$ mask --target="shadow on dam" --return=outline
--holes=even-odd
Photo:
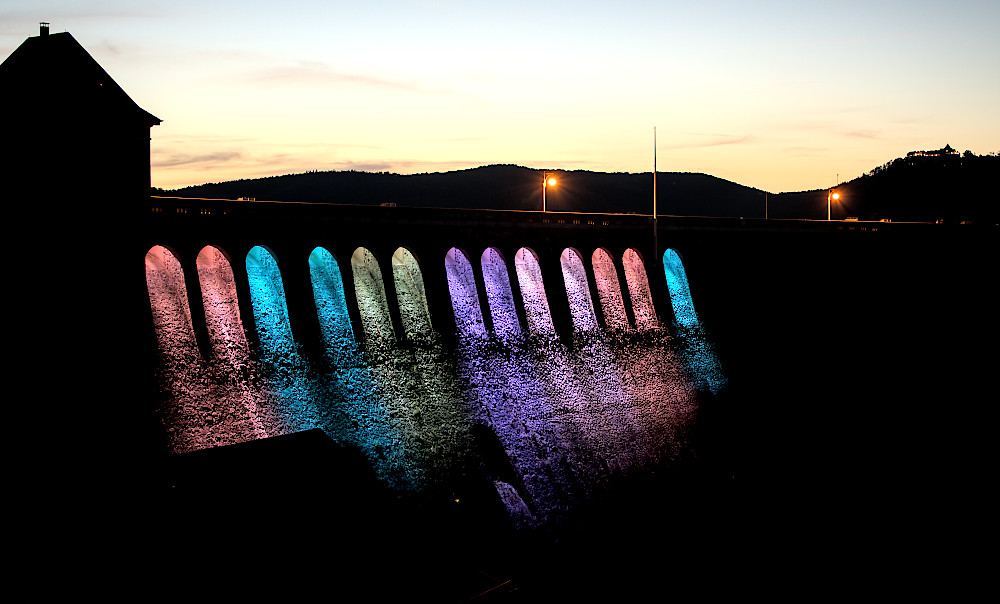
[[[372,599],[419,599],[435,601],[585,601],[656,594],[658,599],[696,595],[791,592],[833,574],[850,583],[867,577],[891,582],[880,562],[887,557],[922,567],[952,545],[955,534],[977,529],[972,512],[982,505],[991,413],[983,385],[996,358],[980,346],[996,334],[991,290],[996,256],[994,242],[950,240],[932,244],[920,239],[836,242],[748,236],[725,247],[688,245],[684,262],[697,310],[710,332],[729,384],[715,396],[702,396],[691,430],[698,456],[692,463],[654,465],[607,484],[555,529],[515,530],[494,486],[471,474],[459,497],[403,501],[379,480],[362,450],[334,443],[318,429],[158,459],[161,481],[151,486],[162,552],[242,570],[264,558],[273,570],[361,589]],[[506,477],[504,445],[491,434],[476,436],[478,453]]]

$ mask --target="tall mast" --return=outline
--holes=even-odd
[[[659,256],[658,247],[657,218],[657,187],[656,144],[656,129],[654,126],[654,158],[653,181],[653,261],[661,265],[662,267],[662,260]]]
[[[657,216],[657,194],[656,179],[657,175],[656,160],[656,129],[654,126],[654,159],[653,182],[653,217],[655,222]]]

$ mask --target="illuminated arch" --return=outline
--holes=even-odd
[[[395,338],[391,320],[382,276],[377,259],[367,248],[358,247],[352,255],[351,264],[361,321],[366,343],[370,345],[379,345],[386,346],[393,342]]]
[[[591,296],[586,272],[581,254],[575,248],[565,248],[560,257],[561,268],[575,331],[585,331],[594,329],[598,326]]]
[[[291,354],[295,348],[287,308],[285,294],[278,262],[269,250],[262,246],[255,246],[246,255],[246,267],[250,290],[250,294],[257,334],[264,351],[272,355]]]
[[[623,253],[623,266],[636,324],[638,330],[654,329],[660,326],[656,313],[650,289],[647,275],[642,257],[637,250],[630,248]]]
[[[432,332],[431,319],[422,276],[417,260],[410,250],[400,247],[394,253],[392,257],[392,267],[394,280],[400,312],[402,327],[408,338],[417,335],[429,336]]]
[[[241,359],[245,358],[248,348],[239,308],[235,279],[229,257],[223,250],[213,246],[204,246],[196,258],[196,263],[205,314],[206,324],[213,356],[236,362],[232,357],[235,353]]]
[[[613,259],[606,249],[598,248],[593,252],[592,261],[596,286],[605,323],[609,329],[624,330],[630,328],[624,305],[618,274]]]
[[[502,254],[496,248],[490,247],[483,252],[481,262],[484,280],[494,332],[500,339],[507,339],[519,335],[521,331],[514,303],[506,262]]]
[[[485,337],[485,328],[477,290],[473,268],[465,252],[457,248],[451,248],[445,256],[445,266],[448,285],[458,333],[468,337]]]
[[[182,266],[175,254],[166,247],[157,245],[151,248],[145,255],[145,274],[154,327],[161,354],[178,362],[198,353]]]
[[[694,306],[682,259],[674,249],[667,249],[663,255],[663,265],[675,321],[680,326],[686,328],[694,328],[699,326],[700,322]]]
[[[190,325],[190,311],[185,309],[183,353],[187,362],[181,366],[167,354],[161,354],[167,373],[162,377],[173,398],[163,404],[161,419],[168,430],[168,439],[171,450],[178,453],[220,445],[242,442],[267,435],[267,429],[261,421],[257,398],[248,386],[250,354],[240,318],[233,272],[229,259],[223,251],[207,245],[199,253],[195,261],[205,314],[205,323],[211,347],[210,363],[205,363],[197,351]],[[163,248],[154,248],[147,256],[147,265],[157,271],[170,270],[173,274],[172,280],[181,279],[171,286],[171,297],[177,297],[183,289],[183,281],[176,258]]]
[[[528,248],[520,248],[515,255],[515,268],[523,301],[529,332],[535,335],[554,336],[555,332],[537,255],[534,251]]]
[[[321,334],[328,350],[337,351],[354,341],[354,333],[346,302],[342,277],[338,262],[328,250],[322,247],[316,247],[309,255],[308,261],[313,292]]]

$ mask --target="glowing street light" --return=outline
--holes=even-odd
[[[547,212],[546,205],[547,188],[551,186],[555,186],[557,183],[554,173],[543,172],[543,212]]]
[[[840,197],[840,193],[833,189],[828,189],[828,221],[832,220],[831,219],[831,206],[832,202],[838,201]]]

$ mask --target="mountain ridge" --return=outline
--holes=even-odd
[[[296,202],[512,210],[542,210],[542,173],[555,173],[559,183],[547,188],[546,207],[549,211],[653,214],[653,173],[599,172],[584,170],[541,170],[510,164],[494,164],[454,171],[403,175],[389,172],[317,171],[204,184],[172,190],[152,189],[155,195]],[[901,157],[836,187],[841,199],[829,207],[833,219],[929,221],[985,221],[995,225],[1000,217],[996,196],[990,197],[991,185],[1000,175],[1000,157],[994,154],[977,156],[968,151],[963,155]],[[773,194],[703,173],[657,171],[657,214],[662,215],[760,218],[826,219],[828,189]]]

